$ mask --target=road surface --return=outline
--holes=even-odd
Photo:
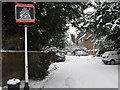
[[[66,56],[66,61],[64,62],[58,63],[54,63],[53,66],[55,66],[57,69],[53,71],[48,75],[48,79],[44,84],[44,88],[118,88],[118,66],[116,65],[104,65],[101,60],[101,58],[89,56],[82,56],[78,57],[74,56]]]
[[[116,65],[104,65],[101,60],[103,60],[99,57],[87,56],[79,56],[81,57],[75,56],[66,56],[66,61],[64,62],[55,63],[51,64],[48,71],[51,73],[45,78],[46,79],[39,81],[41,80],[29,80],[30,89],[31,88],[38,88],[38,89],[39,90],[39,88],[114,88],[118,88],[118,66]],[[22,80],[21,85],[20,87],[23,88],[24,86],[24,80]]]

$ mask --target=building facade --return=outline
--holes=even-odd
[[[85,34],[79,38],[78,41],[78,46],[85,48],[88,50],[92,50],[95,49],[95,45],[92,41],[90,37],[89,39],[90,35],[91,34]]]

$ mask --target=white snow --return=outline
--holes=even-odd
[[[107,23],[104,25],[111,25],[112,27],[111,26],[111,31],[113,31],[114,30],[116,26],[120,26],[116,23],[119,23],[120,18],[118,18],[118,20],[117,18],[113,24],[111,23]]]
[[[88,7],[90,8],[86,8],[83,12],[86,14],[91,14],[95,12],[95,11],[94,7]]]
[[[94,0],[90,3],[93,5],[97,7],[97,5]]]
[[[13,78],[14,79],[9,79],[7,82],[8,85],[15,85],[19,83],[21,81],[19,79]]]
[[[118,24],[113,24],[111,30],[112,32],[114,29],[117,25]]]
[[[100,23],[104,20],[100,19],[99,23]]]
[[[75,56],[66,56],[66,60],[65,62],[55,63],[51,64],[48,70],[50,73],[45,79],[40,81],[41,80],[29,80],[30,89],[31,88],[118,88],[118,65],[107,65],[103,64],[102,59],[101,57],[85,56],[79,56],[81,57]],[[24,80],[22,80],[21,85],[20,87],[23,88],[24,86]]]
[[[55,63],[55,65],[59,67],[56,71],[53,72],[48,76],[53,77],[45,84],[44,88],[118,88],[118,66],[112,65],[104,65],[101,60],[101,58],[95,58],[91,56],[83,56],[79,57],[73,56],[67,56],[66,58],[67,60],[65,62],[61,63]]]
[[[2,87],[0,87],[0,90],[2,90]]]
[[[66,25],[70,27],[69,28],[66,32],[67,41],[71,43],[72,45],[73,43],[71,39],[71,35],[72,33],[75,37],[76,38],[77,37],[77,33],[80,32],[76,30],[78,29],[74,27],[71,26],[73,25]]]
[[[82,27],[88,27],[90,24],[91,23],[87,23],[87,24]]]
[[[41,81],[37,80],[37,81],[30,80],[30,87],[39,88],[118,88],[118,65],[104,65],[101,60],[103,60],[99,57],[87,56],[79,56],[81,57],[73,56],[66,56],[66,61],[64,62],[51,64],[49,69],[50,73],[45,79]],[[25,86],[24,85],[24,81],[22,81],[22,83],[21,87]]]
[[[116,24],[120,22],[120,18],[117,18],[114,23]]]
[[[111,30],[112,32],[114,30],[116,26],[120,26],[117,24],[113,24]]]
[[[97,16],[96,20],[99,20],[102,16],[103,15],[98,15],[100,16]]]
[[[79,40],[80,40],[86,36],[88,34],[85,33],[84,35],[79,38]]]
[[[107,23],[104,25],[114,25],[111,23]]]
[[[76,28],[75,28],[71,26],[70,26],[68,31],[67,32],[71,34],[76,34]]]

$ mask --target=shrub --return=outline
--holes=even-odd
[[[50,63],[50,53],[42,53],[38,54],[29,54],[29,59],[30,57],[29,62],[29,74],[30,78],[39,79],[44,79],[48,72],[47,71],[49,67]]]

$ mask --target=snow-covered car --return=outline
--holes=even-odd
[[[71,52],[67,52],[67,55],[70,56],[73,54]]]
[[[102,56],[102,60],[104,64],[112,64],[112,65],[120,63],[120,51],[109,51],[105,52]]]
[[[56,62],[61,62],[65,61],[65,54],[63,53],[56,53],[55,63]]]
[[[83,51],[76,51],[76,56],[87,56],[89,54],[87,52]]]

